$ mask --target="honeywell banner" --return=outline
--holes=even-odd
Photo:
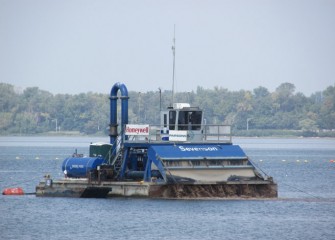
[[[149,135],[149,125],[134,125],[128,124],[127,126],[126,124],[125,135]]]

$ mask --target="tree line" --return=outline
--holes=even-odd
[[[266,87],[258,87],[252,91],[242,90],[233,92],[219,86],[212,89],[206,89],[202,87],[197,87],[196,91],[176,93],[174,97],[175,102],[187,102],[204,110],[206,122],[213,124],[227,124],[232,125],[234,132],[246,133],[245,131],[256,133],[286,130],[296,131],[307,135],[334,136],[335,122],[335,86],[329,86],[324,91],[316,92],[308,97],[297,91],[293,83],[282,83],[272,93]],[[109,114],[109,93],[104,94],[100,93],[60,94],[54,94],[36,87],[29,87],[19,92],[15,86],[5,83],[0,83],[0,135],[37,134],[61,132],[76,132],[84,134],[108,134]],[[159,124],[159,111],[171,105],[172,91],[165,90],[161,92],[157,91],[139,92],[129,91],[129,123],[140,123]]]

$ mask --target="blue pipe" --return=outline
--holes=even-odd
[[[113,144],[116,140],[118,135],[117,128],[118,124],[117,123],[117,98],[118,100],[117,94],[120,89],[121,93],[121,98],[120,96],[121,102],[121,132],[124,132],[124,128],[125,124],[128,124],[128,91],[125,85],[122,83],[116,82],[118,83],[115,83],[111,90],[110,97],[110,134],[109,132],[110,139],[110,143]],[[116,146],[117,145],[113,145],[113,150],[115,150]]]

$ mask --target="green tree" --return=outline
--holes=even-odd
[[[294,84],[288,83],[284,83],[277,87],[275,92],[273,94],[273,100],[275,105],[278,106],[281,111],[285,112],[289,112],[293,110],[294,106],[294,101],[293,99],[295,88]]]
[[[15,91],[13,86],[9,84],[4,83],[0,83],[0,112],[10,112],[17,106],[18,100],[18,95]]]
[[[318,124],[322,129],[335,129],[335,87],[331,86],[324,91],[323,92],[323,98],[321,106],[319,115]]]
[[[15,91],[13,86],[9,84],[4,83],[0,83],[0,132],[7,132],[9,129],[14,127],[14,124],[13,124],[16,112],[17,112],[18,106],[18,95]]]

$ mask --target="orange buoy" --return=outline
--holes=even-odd
[[[5,195],[24,195],[24,192],[22,188],[18,187],[16,188],[8,188],[4,189],[2,194]]]

